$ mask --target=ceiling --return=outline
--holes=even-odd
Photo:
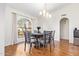
[[[55,10],[57,10],[62,7],[68,4],[64,3],[66,4],[62,3],[44,3],[46,4],[42,3],[9,3],[6,5],[8,5],[19,10],[24,11],[22,12],[26,13],[31,16],[35,17],[39,17],[40,16],[39,12],[45,8],[46,8],[49,13],[51,13]],[[46,6],[45,7],[45,5],[46,5]]]

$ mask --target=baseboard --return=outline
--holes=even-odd
[[[62,38],[59,40],[68,40],[70,39],[66,39]]]
[[[18,42],[14,44],[10,44],[5,46],[5,47],[13,45],[18,44],[24,43],[24,41],[20,42]]]
[[[69,44],[73,44],[74,43],[68,40],[71,40],[69,39],[59,39],[62,40],[69,41],[69,43]]]

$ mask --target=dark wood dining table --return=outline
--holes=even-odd
[[[32,33],[31,35],[36,38],[36,44],[37,42],[36,46],[38,47],[39,40],[38,42],[38,40],[43,37],[43,33]],[[43,45],[41,44],[40,44],[41,46]]]

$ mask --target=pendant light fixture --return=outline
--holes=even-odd
[[[52,16],[51,15],[47,10],[47,4],[44,4],[44,7],[42,11],[40,11],[40,15],[46,17],[51,18]]]

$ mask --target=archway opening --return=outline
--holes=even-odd
[[[69,19],[64,17],[64,19],[63,17],[60,21],[60,41],[65,40],[63,41],[68,41],[69,44]]]

